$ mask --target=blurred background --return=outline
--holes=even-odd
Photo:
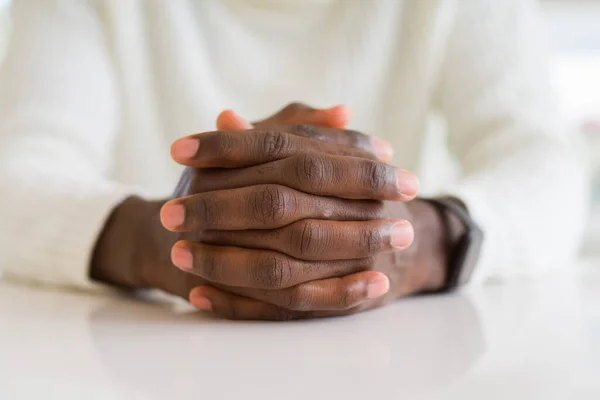
[[[600,0],[540,0],[544,16],[544,27],[546,31],[551,55],[551,72],[565,123],[576,134],[582,134],[587,145],[593,189],[590,201],[592,210],[584,252],[589,253],[600,253],[600,21]],[[7,38],[10,33],[10,0],[0,0],[0,58],[2,56]]]
[[[592,205],[592,215],[590,219],[585,249],[588,252],[600,253],[600,0],[541,0],[544,14],[549,46],[552,53],[552,74],[565,121],[574,132],[582,132],[588,144],[590,166],[593,180]]]

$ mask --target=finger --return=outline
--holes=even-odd
[[[227,246],[215,246],[187,241],[179,241],[172,247],[171,256],[173,264],[184,271],[200,277],[210,282],[228,286],[272,290],[287,288],[309,281],[326,278],[345,275],[366,269],[372,264],[373,260],[344,260],[321,262],[316,262],[299,260],[277,252],[266,250],[249,249]]]
[[[390,143],[376,137],[367,135],[354,130],[340,129],[316,130],[314,126],[303,124],[289,126],[293,134],[299,136],[326,143],[338,145],[362,150],[371,154],[383,162],[389,162],[393,157],[393,149]]]
[[[311,195],[280,185],[259,185],[236,189],[213,191],[175,199],[168,202],[161,209],[160,218],[164,227],[170,231],[188,232],[202,230],[225,230],[270,229],[279,228],[302,219],[320,219],[362,221],[362,220],[381,219],[383,208],[382,202],[349,200]]]
[[[345,276],[311,281],[281,290],[256,291],[247,289],[239,290],[239,294],[282,307],[288,310],[308,312],[312,311],[345,310],[356,307],[368,301],[381,297],[389,291],[390,283],[387,275],[373,271],[364,271]]]
[[[189,136],[174,142],[171,148],[171,154],[174,160],[182,165],[201,168],[217,167],[222,168],[235,168],[251,166],[286,158],[299,153],[318,153],[374,159],[374,152],[370,146],[357,146],[351,147],[319,142],[308,137],[316,138],[337,135],[350,131],[343,131],[325,128],[320,128],[309,125],[296,125],[265,130],[253,129],[242,132],[236,131],[218,131]]]
[[[253,128],[252,124],[239,116],[232,110],[225,110],[218,115],[216,123],[217,129],[218,130],[228,131],[245,130]]]
[[[350,123],[351,113],[349,107],[342,105],[335,106],[328,109],[316,109],[302,103],[292,103],[285,107],[273,116],[253,124],[258,128],[270,128],[287,125],[300,125],[305,124],[324,127],[337,128],[326,134],[317,135],[309,130],[298,129],[295,134],[324,142],[352,147],[362,149],[374,154],[381,160],[385,162],[390,161],[393,156],[393,150],[392,145],[385,141],[372,136],[365,135],[356,131],[341,131]]]
[[[233,246],[252,249],[260,249],[271,250],[286,254],[297,259],[308,260],[345,260],[372,257],[379,253],[403,250],[409,247],[414,239],[414,231],[412,225],[406,220],[384,220],[357,222],[344,222],[320,220],[302,220],[279,229],[273,230],[219,231],[203,231],[199,240],[206,244],[222,246]]]
[[[300,125],[305,124],[336,129],[325,135],[314,135],[312,132],[304,130],[298,130],[297,135],[329,143],[358,148],[374,154],[383,162],[389,162],[393,157],[393,149],[390,143],[376,137],[365,135],[356,131],[341,131],[349,124],[351,117],[351,112],[348,106],[343,105],[339,105],[326,109],[316,109],[301,103],[292,103],[281,110],[273,116],[253,124],[257,128],[271,128],[279,126],[292,125]]]
[[[350,111],[348,107],[344,105],[335,106],[328,109],[315,109],[300,103],[294,103],[287,106],[274,115],[266,119],[252,123],[239,116],[232,110],[225,110],[217,117],[217,129],[225,131],[246,130],[254,127],[264,129],[279,126],[301,124],[307,124],[324,127],[342,129],[349,123],[350,117]]]
[[[324,127],[342,129],[349,123],[351,115],[350,110],[347,106],[343,105],[336,106],[326,109],[316,109],[301,103],[292,103],[281,110],[274,115],[266,119],[252,123],[256,128],[268,128],[277,126],[303,124],[307,124]]]
[[[237,295],[204,285],[193,289],[189,295],[189,300],[192,306],[204,311],[209,311],[228,319],[235,320],[254,320],[281,321],[290,320],[295,318],[296,313],[284,309],[275,305]]]
[[[339,278],[326,279],[306,283],[288,289],[269,291],[242,290],[243,297],[211,287],[203,286],[193,289],[190,293],[190,302],[198,308],[211,310],[226,317],[236,319],[288,319],[318,312],[351,310],[362,305],[371,300],[379,298],[388,292],[390,284],[387,276],[378,272],[369,271],[354,274]]]
[[[332,196],[349,199],[397,200],[406,201],[414,199],[419,189],[419,180],[414,174],[381,162],[353,157],[334,156],[314,154],[302,154],[240,170],[224,169],[201,170],[201,177],[195,181],[194,192],[202,192],[214,190],[231,189],[263,184],[277,184],[287,186],[303,192],[323,196]]]

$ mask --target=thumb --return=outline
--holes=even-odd
[[[260,121],[254,123],[255,127],[260,128],[267,128],[275,126],[284,126],[305,124],[328,128],[342,129],[346,127],[350,120],[351,115],[350,110],[346,105],[339,105],[325,109],[316,109],[301,103],[292,103],[282,109],[272,116]]]
[[[350,121],[351,115],[349,107],[342,105],[338,105],[327,109],[318,109],[308,113],[303,116],[298,116],[300,117],[296,123],[306,123],[317,126],[338,129],[344,129]]]
[[[227,131],[231,131],[251,129],[254,126],[247,121],[239,116],[232,110],[225,110],[219,114],[216,122],[217,130]]]
[[[267,128],[303,124],[307,124],[326,128],[345,129],[349,122],[351,117],[350,108],[345,105],[339,105],[325,109],[316,109],[300,103],[292,103],[270,117],[263,120],[251,123],[239,116],[232,110],[225,110],[217,117],[217,129],[235,131],[256,128]]]

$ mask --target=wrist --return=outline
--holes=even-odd
[[[413,265],[417,265],[420,272],[414,281],[415,292],[426,292],[439,291],[445,287],[448,277],[448,267],[451,261],[451,252],[467,229],[462,222],[451,212],[445,210],[443,216],[427,199],[417,199],[407,204],[415,232],[415,239],[413,253]]]
[[[160,236],[165,234],[158,219],[159,211],[164,202],[152,201],[147,201],[138,197],[130,197],[115,208],[109,217],[96,243],[91,262],[90,277],[95,280],[125,288],[140,288],[153,287],[151,273],[152,267],[161,256],[164,241]]]

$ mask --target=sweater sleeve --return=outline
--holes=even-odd
[[[475,281],[533,275],[555,267],[568,264],[577,252],[584,225],[587,185],[585,169],[575,135],[562,128],[558,120],[541,40],[536,4],[529,0],[467,0],[458,2],[454,28],[451,34],[440,86],[441,109],[447,121],[450,148],[462,168],[462,179],[448,193],[464,200],[471,213],[484,229],[486,237],[481,260],[474,277]]]
[[[97,288],[88,278],[89,263],[96,239],[112,209],[136,190],[107,179],[112,161],[114,144],[119,122],[119,109],[115,74],[112,68],[106,39],[99,16],[90,2],[77,0],[17,0],[13,6],[13,31],[0,77],[0,217],[0,269],[6,278],[42,284]]]

